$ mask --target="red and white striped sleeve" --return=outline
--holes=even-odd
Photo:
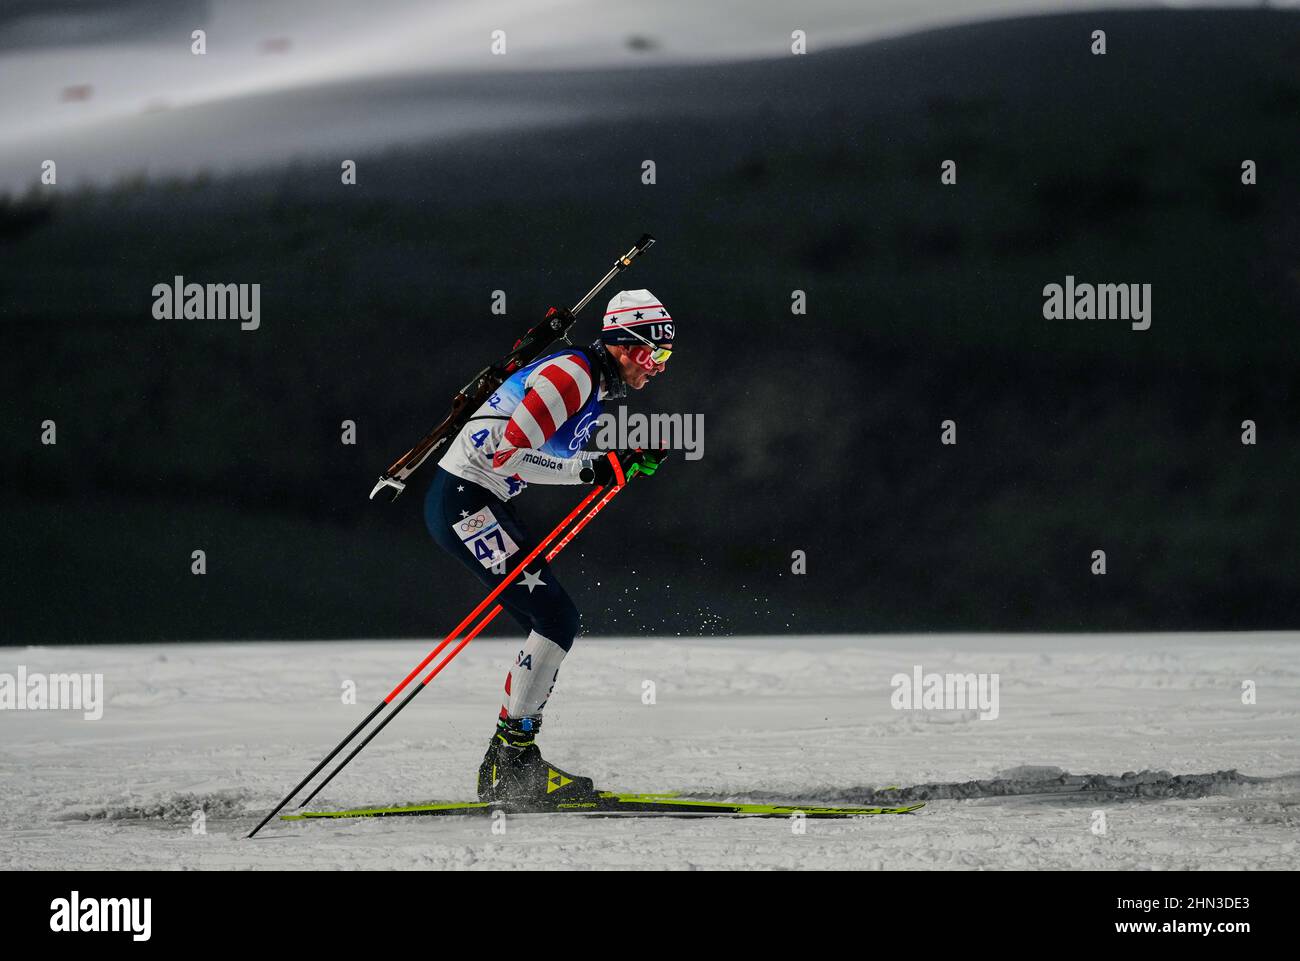
[[[517,449],[538,449],[565,423],[585,405],[593,390],[593,381],[588,362],[582,354],[570,353],[555,358],[537,368],[529,378],[530,386],[505,427],[502,446],[495,453],[493,461],[495,467],[502,467]]]

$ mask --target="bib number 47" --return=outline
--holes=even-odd
[[[452,525],[462,543],[485,568],[491,568],[502,563],[519,549],[508,533],[500,524],[488,506],[472,515],[468,515]]]

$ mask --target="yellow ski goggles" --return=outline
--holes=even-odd
[[[660,365],[664,364],[668,360],[672,353],[672,348],[662,347],[652,342],[635,331],[628,327],[622,328],[630,333],[650,349],[650,358],[655,364]]]

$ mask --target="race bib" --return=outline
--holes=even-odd
[[[491,568],[496,564],[502,563],[519,549],[506,530],[499,524],[490,507],[485,507],[452,524],[453,529],[464,545],[485,568]]]

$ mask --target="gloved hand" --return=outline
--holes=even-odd
[[[579,476],[585,482],[606,486],[625,483],[638,474],[652,476],[668,455],[667,450],[653,451],[645,451],[639,448],[633,451],[607,452],[605,456],[592,462],[591,466],[584,468]]]

